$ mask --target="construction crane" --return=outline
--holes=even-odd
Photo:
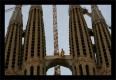
[[[58,55],[59,57],[59,51],[58,40],[58,36],[57,23],[57,12],[56,5],[53,5],[53,28],[54,42],[54,55],[57,56]],[[54,72],[55,70],[54,75],[60,75],[60,66],[58,64],[56,67],[55,65]]]

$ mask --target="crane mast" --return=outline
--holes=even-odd
[[[58,55],[59,48],[58,43],[58,37],[57,24],[57,14],[56,5],[53,5],[53,29],[54,41],[54,55]]]
[[[59,51],[58,40],[58,36],[57,23],[57,12],[56,5],[53,5],[53,28],[54,42],[54,55],[59,55]],[[55,71],[54,75],[60,75],[60,66],[58,64],[56,67],[55,65],[54,71]]]

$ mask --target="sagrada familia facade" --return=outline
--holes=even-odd
[[[90,13],[79,5],[69,5],[69,37],[70,55],[59,56],[47,56],[46,53],[46,43],[44,26],[43,17],[43,13],[42,6],[40,5],[31,5],[29,12],[29,15],[26,27],[26,30],[23,30],[23,26],[22,13],[21,8],[23,7],[20,5],[16,5],[15,9],[9,23],[6,36],[5,37],[5,75],[46,75],[47,70],[52,67],[59,65],[64,66],[68,68],[72,71],[72,75],[111,75],[111,34],[109,33],[108,26],[102,14],[97,5],[91,5],[91,13]],[[86,14],[91,17],[92,23],[92,29],[88,29],[84,16]],[[95,44],[92,44],[91,38],[89,37],[94,36]],[[24,44],[22,44],[22,38],[24,38]]]

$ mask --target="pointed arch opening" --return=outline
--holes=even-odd
[[[61,75],[72,75],[72,71],[68,68],[63,66],[60,66],[60,71]],[[54,71],[55,73],[54,68],[55,67],[52,67],[48,69],[46,73],[46,75],[54,75]]]

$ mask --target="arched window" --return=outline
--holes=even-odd
[[[32,65],[30,68],[30,75],[33,75],[33,70],[34,70]]]
[[[36,18],[36,9],[34,9],[34,13],[33,18],[34,18],[33,21],[33,26],[35,26]]]
[[[60,64],[60,69],[61,75],[64,75],[62,76],[67,75],[73,75],[71,69],[67,67],[61,66]],[[46,75],[54,75],[54,67],[52,67],[46,70],[45,68],[43,69],[46,71]]]
[[[82,66],[80,64],[79,67],[80,75],[84,75],[83,74]]]
[[[77,70],[75,65],[74,67],[76,75],[77,74]]]
[[[27,71],[25,68],[24,73],[25,76],[27,72]]]
[[[93,73],[95,76],[95,68],[93,68]]]
[[[39,64],[37,67],[37,75],[39,75],[40,69]]]
[[[86,72],[88,76],[89,74],[89,67],[90,66],[86,65]]]
[[[43,75],[44,73],[44,66],[43,68]]]

